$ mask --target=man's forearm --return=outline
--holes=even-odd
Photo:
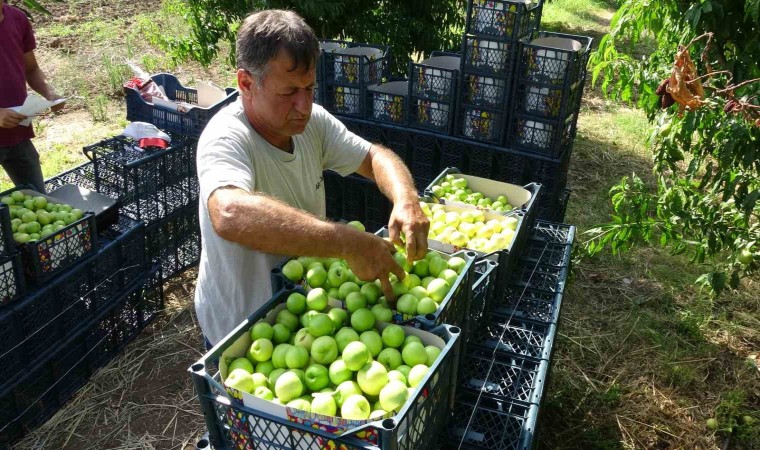
[[[54,90],[47,82],[45,75],[38,66],[30,71],[26,74],[27,82],[31,88],[42,96],[47,99],[51,99],[55,94]]]
[[[291,256],[346,257],[352,234],[358,232],[347,226],[321,220],[307,213],[264,195],[252,195],[240,189],[229,188],[216,190],[209,201],[209,210],[215,231],[223,238],[261,252]]]
[[[409,202],[417,202],[417,192],[411,175],[408,169],[402,160],[391,150],[378,145],[373,145],[372,151],[377,152],[373,155],[372,162],[372,169],[374,177],[379,189],[395,204],[401,204]]]

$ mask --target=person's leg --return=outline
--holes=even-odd
[[[39,155],[31,140],[26,140],[14,146],[4,148],[4,158],[2,161],[2,165],[15,185],[18,186],[25,184],[32,184],[38,192],[45,193],[44,180],[41,168]]]

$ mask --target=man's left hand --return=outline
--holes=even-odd
[[[408,263],[424,258],[428,248],[427,238],[430,224],[428,219],[420,208],[419,202],[416,199],[394,204],[389,223],[389,236],[394,244],[402,246],[404,245],[400,238],[402,232],[406,241],[405,245]]]
[[[63,109],[65,105],[65,102],[64,102],[57,105],[51,107],[51,111],[54,113],[57,113]],[[63,97],[57,94],[52,94],[48,100],[50,101],[54,101],[63,98]]]

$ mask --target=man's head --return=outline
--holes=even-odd
[[[278,10],[265,10],[248,16],[243,22],[239,30],[236,44],[237,60],[237,78],[247,116],[255,128],[269,140],[287,139],[304,131],[311,113],[319,48],[318,41],[313,31],[302,18],[292,11]]]

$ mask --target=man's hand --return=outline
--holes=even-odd
[[[401,281],[405,276],[405,272],[392,257],[396,250],[392,243],[372,234],[360,232],[352,229],[346,232],[349,237],[347,244],[348,250],[346,260],[350,268],[357,278],[364,281],[373,281],[378,278],[381,283],[381,287],[386,299],[391,305],[395,305],[395,298],[389,276],[392,272]]]
[[[57,113],[62,110],[65,106],[65,102],[64,102],[57,105],[51,107],[51,110],[53,113]],[[53,101],[64,98],[60,95],[53,93],[47,100],[52,102]]]
[[[419,202],[415,200],[394,204],[389,223],[389,235],[393,243],[402,246],[404,245],[400,238],[401,232],[405,236],[407,260],[410,264],[415,261],[423,258],[428,250],[428,245],[427,240],[430,224],[428,219],[422,211],[420,207]]]
[[[20,122],[27,118],[27,117],[23,115],[9,109],[4,109],[0,108],[0,128],[5,128],[9,129],[13,128],[18,127]]]

